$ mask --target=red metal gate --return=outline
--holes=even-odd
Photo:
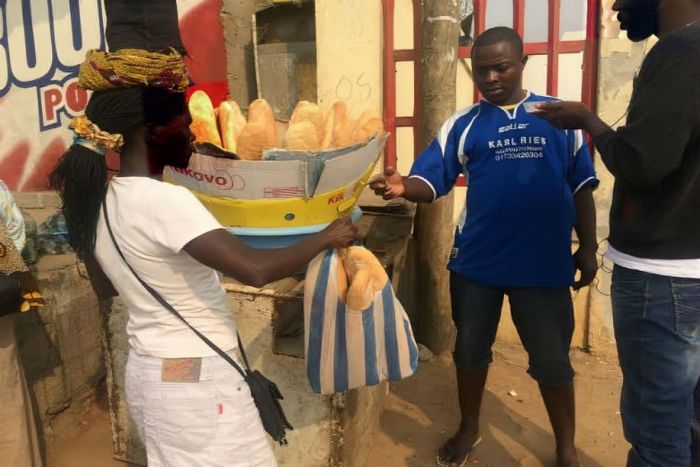
[[[421,30],[421,0],[413,0],[413,48],[396,50],[394,46],[394,34],[395,0],[383,0],[384,44],[384,109],[386,128],[392,134],[385,149],[385,164],[396,167],[397,157],[396,128],[412,128],[414,135],[414,158],[422,150],[418,135],[420,118],[419,93],[420,70],[419,66]],[[584,0],[587,6],[586,21],[586,35],[584,40],[560,40],[561,0],[548,0],[548,42],[525,42],[524,51],[528,56],[547,55],[547,94],[557,95],[559,88],[559,63],[560,53],[583,53],[582,101],[594,110],[596,104],[599,10],[600,0]],[[396,92],[396,65],[400,62],[414,62],[414,97],[413,116],[396,116],[397,97]],[[474,38],[485,30],[487,0],[474,0]],[[513,27],[524,38],[525,26],[525,0],[513,0]],[[458,47],[458,58],[468,58],[471,52],[470,47]],[[478,101],[479,97],[478,89],[474,88],[474,102]]]

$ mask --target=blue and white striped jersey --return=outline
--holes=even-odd
[[[409,176],[422,179],[431,187],[436,198],[449,193],[460,174],[464,174],[468,185],[466,205],[457,227],[454,248],[448,269],[485,284],[516,287],[567,286],[572,284],[575,270],[571,250],[572,231],[575,218],[573,195],[584,186],[597,186],[598,182],[582,131],[556,129],[546,121],[526,112],[523,103],[556,99],[529,93],[525,100],[511,109],[502,108],[485,101],[456,113],[444,123],[437,137],[414,163]]]

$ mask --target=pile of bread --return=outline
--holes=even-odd
[[[257,99],[249,105],[247,121],[236,102],[230,100],[222,102],[216,110],[206,92],[196,90],[190,98],[189,105],[192,120],[191,129],[199,143],[211,143],[246,160],[260,160],[265,149],[280,148],[296,151],[317,151],[343,148],[351,145],[364,143],[375,136],[385,134],[383,119],[376,112],[366,111],[357,119],[351,118],[348,113],[347,104],[342,101],[335,102],[326,116],[323,111],[317,104],[306,101],[299,101],[291,116],[288,127],[280,141],[272,109],[265,99]]]

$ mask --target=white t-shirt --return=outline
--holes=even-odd
[[[606,257],[615,264],[625,268],[664,276],[686,278],[700,279],[700,258],[696,259],[673,260],[663,259],[652,259],[635,257],[621,252],[609,245]]]
[[[109,184],[106,201],[111,226],[118,244],[131,267],[196,329],[225,351],[236,348],[236,326],[217,272],[195,260],[182,250],[185,245],[198,236],[222,227],[194,196],[184,188],[143,177],[115,177]],[[131,347],[141,354],[162,358],[178,358],[212,356],[216,354],[183,323],[157,302],[136,279],[119,256],[112,242],[101,211],[97,228],[95,256],[128,308],[129,314],[127,333]]]

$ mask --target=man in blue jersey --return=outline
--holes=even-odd
[[[465,174],[468,186],[467,201],[456,230],[455,244],[449,266],[453,318],[457,329],[455,359],[462,420],[458,431],[439,451],[437,463],[442,466],[461,466],[479,440],[479,411],[504,297],[509,297],[513,319],[530,360],[529,373],[539,384],[556,439],[557,466],[579,465],[574,444],[575,414],[573,374],[568,355],[574,327],[574,318],[570,287],[577,289],[590,284],[597,270],[595,223],[595,213],[592,191],[598,183],[582,132],[561,130],[527,112],[530,103],[554,100],[525,91],[522,87],[522,75],[527,61],[521,39],[513,29],[500,27],[486,31],[475,42],[472,53],[473,78],[484,99],[476,105],[458,112],[445,122],[436,138],[415,162],[408,178],[403,178],[392,167],[387,167],[383,179],[372,182],[372,188],[386,199],[399,197],[418,202],[429,202],[450,192],[460,174]],[[572,257],[572,228],[576,230],[580,246]],[[580,279],[574,283],[575,269],[581,270]]]

